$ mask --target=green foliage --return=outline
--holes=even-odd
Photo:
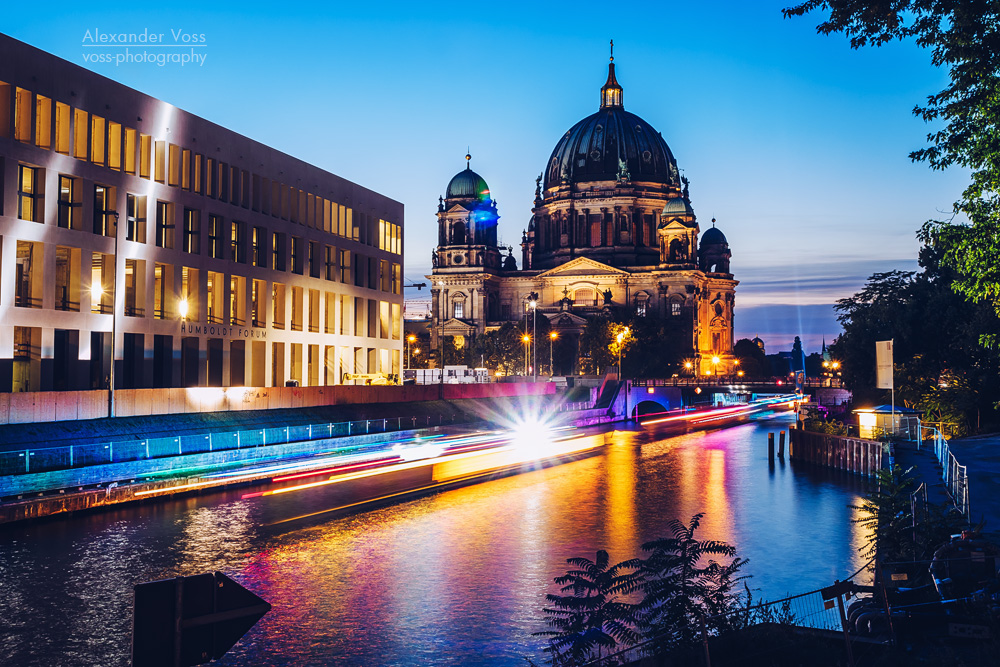
[[[514,323],[506,322],[499,329],[491,331],[477,337],[474,352],[477,361],[482,360],[486,367],[492,371],[499,371],[505,375],[513,375],[523,373],[524,369],[524,344],[522,340],[523,333]]]
[[[764,352],[759,346],[750,339],[743,338],[739,340],[734,344],[733,351],[734,356],[740,361],[740,368],[744,371],[746,378],[756,378],[770,376],[770,365]]]
[[[618,349],[617,334],[628,328],[628,334],[622,342],[623,354],[622,363],[625,376],[641,378],[652,377],[668,377],[683,368],[683,356],[690,354],[691,328],[675,321],[680,318],[648,316],[625,318],[606,315],[589,320],[580,338],[580,367],[583,374],[600,375],[618,364]],[[630,350],[643,350],[644,354],[630,353]]]
[[[534,633],[551,639],[545,651],[551,654],[551,665],[580,664],[615,651],[619,644],[630,645],[638,641],[639,636],[634,627],[632,605],[620,600],[619,596],[628,594],[635,590],[638,578],[629,562],[609,566],[609,554],[601,549],[593,562],[586,558],[569,558],[566,562],[575,567],[562,576],[555,578],[555,582],[561,585],[561,591],[570,595],[546,595],[551,606],[544,609],[551,630]]]
[[[555,579],[564,595],[546,595],[550,606],[544,609],[550,630],[534,634],[549,638],[548,651],[552,665],[578,665],[653,638],[652,651],[659,652],[691,646],[699,637],[702,620],[706,619],[710,630],[717,632],[731,628],[733,612],[742,611],[742,596],[732,590],[744,578],[737,575],[747,561],[736,557],[736,548],[722,541],[700,541],[694,537],[703,514],[696,514],[687,525],[675,519],[669,522],[670,536],[643,544],[641,549],[649,555],[611,565],[607,552],[598,550],[596,559],[574,558],[566,560],[573,568]],[[639,592],[643,596],[636,602],[627,601]],[[728,558],[728,563],[719,563],[713,557]]]
[[[814,432],[840,436],[845,436],[850,435],[850,430],[848,426],[839,421],[835,420],[828,422],[818,419],[805,419],[804,424],[805,430]]]
[[[970,303],[951,289],[952,272],[940,265],[941,253],[925,246],[920,253],[921,273],[894,271],[872,275],[862,291],[837,303],[838,318],[845,331],[830,347],[831,353],[840,361],[844,384],[854,393],[856,403],[888,403],[889,392],[875,389],[875,341],[894,339],[896,399],[906,406],[923,410],[928,420],[951,421],[961,424],[959,430],[967,432],[975,428],[983,415],[987,423],[994,414],[996,397],[1000,394],[1000,359],[981,346],[979,340],[983,332],[1000,332],[1000,319],[987,305]]]
[[[929,507],[927,512],[919,512],[915,523],[911,496],[917,488],[917,483],[911,474],[913,469],[904,470],[898,464],[891,469],[883,469],[876,472],[876,486],[864,497],[859,505],[850,505],[859,515],[851,521],[866,530],[866,542],[860,549],[865,559],[878,555],[888,562],[896,561],[930,559],[937,547],[948,541],[950,535],[965,528],[964,518],[951,506]]]
[[[894,40],[914,39],[917,45],[930,50],[933,65],[948,69],[949,83],[942,91],[928,96],[926,105],[914,107],[913,113],[926,121],[940,123],[941,128],[926,135],[929,146],[910,153],[911,160],[927,162],[935,170],[956,165],[970,170],[970,183],[954,206],[955,215],[964,215],[969,222],[928,221],[921,230],[922,241],[942,250],[944,263],[957,272],[953,287],[970,300],[987,305],[1000,315],[1000,3],[991,0],[810,0],[783,10],[785,17],[800,16],[818,9],[830,11],[830,17],[816,28],[822,34],[842,32],[850,38],[852,48],[878,46]],[[983,331],[979,341],[996,352],[998,344],[997,332]]]

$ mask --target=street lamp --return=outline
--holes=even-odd
[[[410,353],[411,344],[416,341],[416,336],[411,334],[407,336],[407,367],[412,369],[412,361]]]
[[[115,224],[114,247],[114,269],[112,289],[112,318],[111,361],[109,379],[109,417],[113,418],[115,415],[114,404],[115,380],[115,361],[116,341],[117,305],[118,261],[119,215],[116,210],[104,210],[105,216],[109,215],[114,217]]]
[[[721,360],[718,356],[712,356],[711,362],[713,366],[713,370],[712,374],[718,377],[718,366]]]
[[[622,377],[622,351],[623,346],[622,343],[629,333],[629,328],[627,327],[616,335],[618,345],[618,367],[619,381]]]
[[[527,376],[528,370],[528,344],[531,340],[531,337],[526,334],[522,337],[522,341],[525,345],[524,349],[525,351],[524,364],[524,375]]]
[[[550,341],[550,377],[554,375],[553,354],[553,348],[554,340],[557,339],[558,335],[556,332],[552,331],[549,335]]]
[[[537,356],[534,342],[536,338],[536,319],[538,294],[533,292],[529,296],[530,300],[529,305],[532,310],[532,334],[531,338],[532,342],[532,370],[533,382],[537,380]]]

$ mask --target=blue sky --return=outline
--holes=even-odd
[[[406,209],[406,277],[418,282],[429,269],[437,200],[471,148],[474,168],[485,177],[500,208],[501,239],[516,245],[529,217],[535,180],[559,137],[578,120],[596,110],[612,37],[626,109],[642,116],[662,133],[691,184],[692,202],[704,230],[714,215],[733,248],[732,270],[738,279],[736,326],[738,337],[762,335],[770,351],[789,348],[792,336],[801,335],[810,351],[839,332],[830,304],[853,293],[873,271],[915,267],[917,229],[926,219],[946,215],[966,180],[962,171],[936,172],[907,158],[932,128],[910,114],[912,107],[943,87],[947,73],[931,67],[926,53],[907,43],[853,52],[844,37],[815,34],[820,15],[786,21],[779,12],[790,0],[748,2],[615,4],[582,2],[434,3],[173,3],[113,10],[84,3],[15,4],[5,9],[0,31],[84,66],[80,44],[87,29],[115,32],[182,30],[205,35],[204,66],[98,65],[93,70],[404,202]]]

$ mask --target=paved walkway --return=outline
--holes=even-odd
[[[949,445],[959,464],[967,467],[969,485],[971,518],[973,525],[985,518],[986,524],[984,531],[996,537],[1000,536],[1000,434],[991,434],[950,440]]]
[[[911,467],[915,468],[913,474],[918,481],[916,487],[923,481],[927,486],[929,503],[937,505],[952,501],[942,478],[942,469],[934,455],[932,447],[926,445],[918,451],[915,443],[909,442],[896,443],[895,450],[895,463],[905,470]]]

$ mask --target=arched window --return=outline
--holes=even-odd
[[[590,288],[580,288],[574,291],[574,301],[575,305],[584,306],[591,306],[595,305],[596,293],[594,289]]]
[[[458,221],[452,225],[452,244],[457,245],[462,245],[466,244],[466,227],[465,223]]]

